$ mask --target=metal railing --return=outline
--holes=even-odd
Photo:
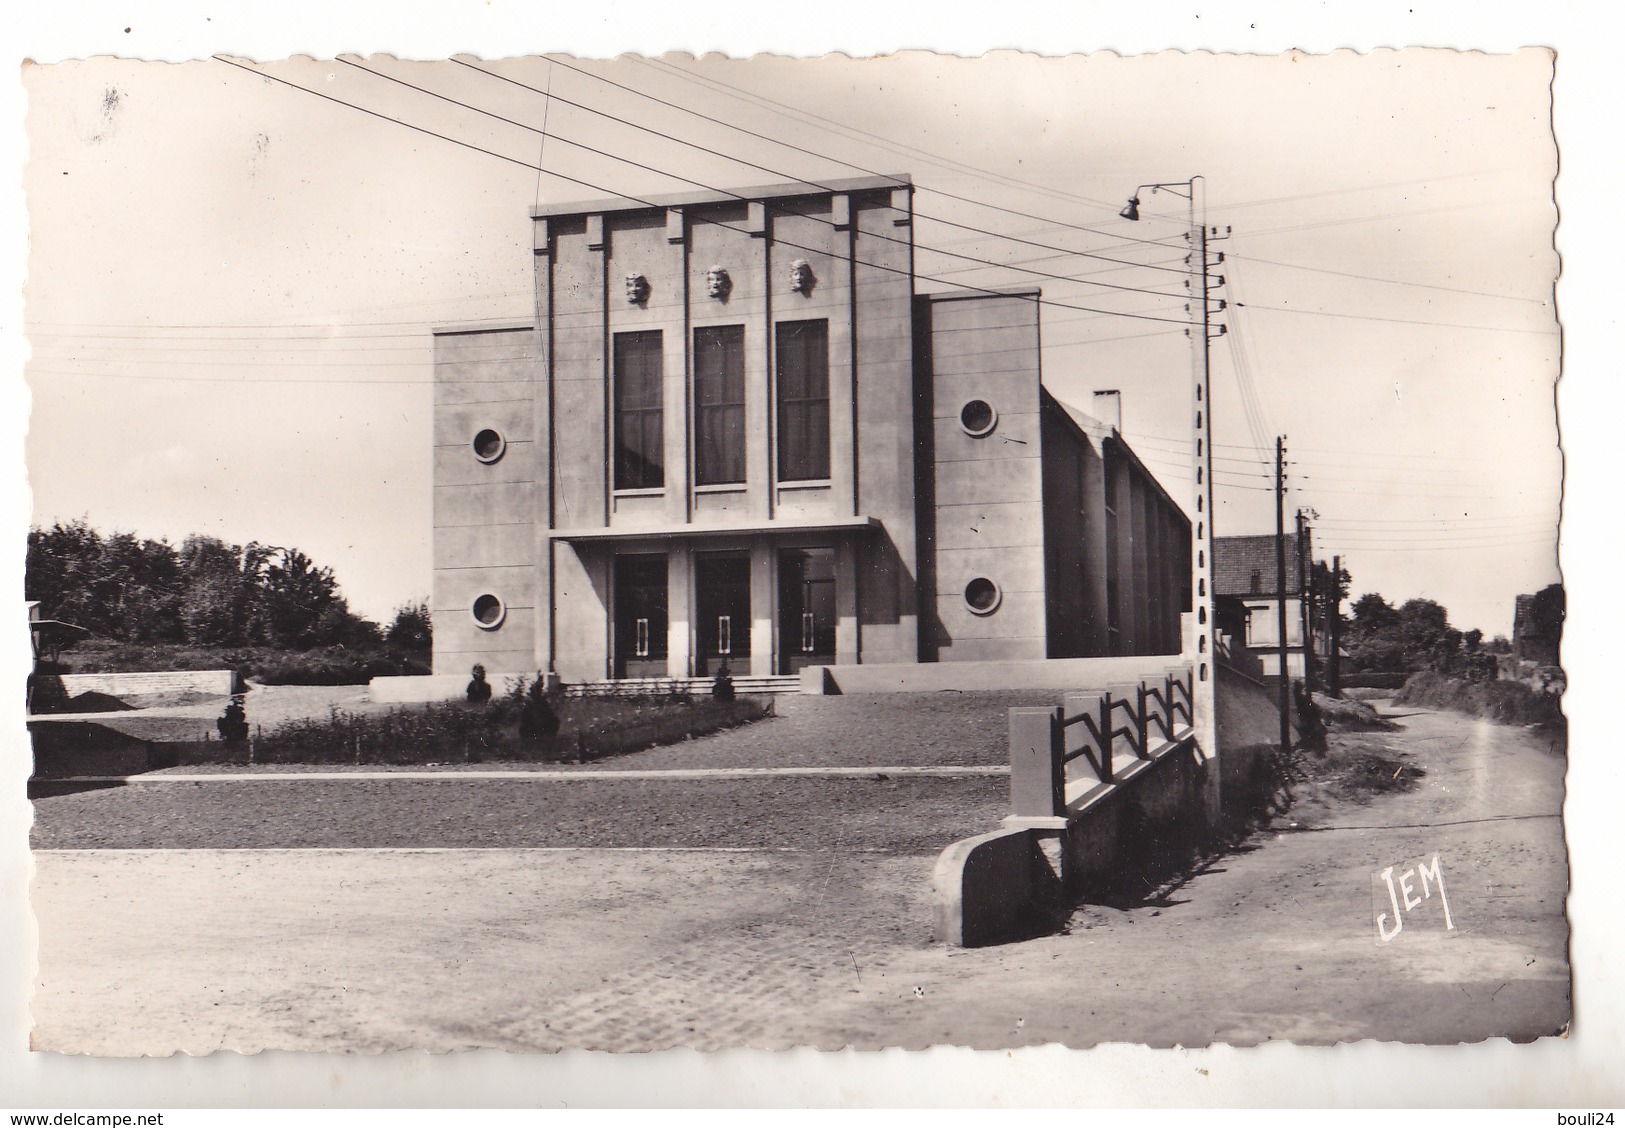
[[[1167,671],[1162,678],[1065,695],[1062,706],[1012,708],[1009,712],[1012,813],[1017,816],[1064,817],[1070,804],[1139,770],[1136,765],[1155,760],[1193,739],[1193,670],[1188,666]],[[1133,762],[1120,768],[1115,761],[1126,755]]]

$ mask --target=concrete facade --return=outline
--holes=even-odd
[[[912,188],[904,176],[537,209],[533,214],[537,323],[436,330],[434,673],[450,678],[481,662],[493,673],[554,671],[567,682],[710,675],[725,661],[737,675],[792,675],[807,667],[1022,660],[1180,651],[1180,614],[1190,609],[1190,523],[1113,429],[1056,401],[1041,385],[1037,291],[916,295],[913,284]]]

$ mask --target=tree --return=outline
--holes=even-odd
[[[243,550],[213,537],[192,534],[182,543],[179,562],[186,579],[185,599],[182,614],[186,640],[195,645],[236,645],[244,642],[243,631],[254,579],[243,574]]]
[[[181,636],[180,613],[184,584],[173,547],[163,540],[143,540],[127,532],[105,537],[80,519],[47,529],[31,528],[28,538],[24,597],[43,603],[49,616],[66,620],[104,637],[140,641],[177,639]]]
[[[432,649],[432,621],[430,611],[426,600],[419,599],[415,602],[409,602],[398,607],[393,620],[385,632],[385,640],[387,644],[412,651],[427,652]]]
[[[1423,598],[1410,599],[1395,608],[1377,593],[1368,593],[1355,602],[1347,634],[1352,670],[1370,673],[1413,673],[1425,669],[1458,676],[1482,676],[1494,663],[1479,661],[1478,653],[1484,639],[1481,630],[1463,632],[1449,625],[1447,609],[1435,601]]]
[[[1353,602],[1351,609],[1350,636],[1356,639],[1371,638],[1398,624],[1398,612],[1378,593],[1368,593]]]
[[[281,647],[304,649],[334,641],[348,610],[337,590],[337,583],[330,568],[318,568],[310,558],[296,548],[278,548],[271,550],[275,555],[263,572],[262,587],[269,641]]]

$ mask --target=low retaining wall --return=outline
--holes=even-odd
[[[463,699],[470,679],[468,674],[451,675],[391,676],[371,678],[368,683],[368,694],[371,701],[379,703],[425,703]],[[497,674],[486,677],[496,694],[503,692],[507,684],[507,679],[525,676],[518,674]]]
[[[136,696],[183,693],[189,692],[223,696],[229,696],[242,691],[242,684],[236,672],[231,670],[211,671],[137,672],[66,674],[58,675],[63,688],[69,697],[88,692],[98,692],[122,698]]]
[[[934,930],[938,939],[953,946],[975,947],[1028,938],[1053,930],[1063,900],[1060,876],[1040,834],[1025,828],[988,833],[956,842],[940,855],[933,873]]]
[[[94,722],[74,721],[36,721],[28,724],[33,756],[32,779],[49,779],[85,775],[103,775],[116,776],[138,774],[152,769],[151,744]]]
[[[1178,654],[1123,657],[903,664],[862,664],[806,667],[801,672],[801,693],[812,694],[1048,689],[1064,690],[1133,681],[1180,660]]]
[[[1253,816],[1268,797],[1270,760],[1277,746],[1266,739],[1279,728],[1269,693],[1244,678],[1220,674],[1217,685],[1219,756],[1205,755],[1189,731],[1139,757],[1110,756],[1114,771],[1069,778],[1067,754],[1070,728],[1045,729],[1046,709],[1011,710],[1011,810],[1003,830],[954,842],[939,856],[933,875],[933,908],[936,939],[954,946],[977,946],[1024,938],[1053,929],[1069,904],[1138,896],[1187,862],[1215,836]],[[1211,817],[1204,797],[1216,783],[1221,803],[1217,820]]]

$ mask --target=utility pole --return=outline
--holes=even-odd
[[[1284,504],[1285,506],[1284,436],[1278,436],[1276,443],[1276,467],[1275,486],[1277,581],[1275,588],[1277,605],[1280,744],[1283,755],[1291,753],[1290,705],[1290,678],[1288,668],[1286,593],[1287,584]]]
[[[1229,238],[1230,230],[1206,225],[1205,182],[1200,175],[1185,181],[1140,184],[1120,216],[1129,221],[1140,220],[1140,190],[1167,191],[1189,202],[1189,253],[1187,257],[1190,324],[1186,330],[1191,343],[1192,373],[1190,406],[1194,445],[1194,490],[1191,631],[1183,637],[1182,653],[1193,667],[1193,724],[1197,743],[1205,757],[1216,757],[1221,752],[1217,744],[1216,671],[1212,641],[1215,635],[1212,585],[1213,511],[1213,469],[1210,352],[1213,337],[1227,332],[1223,323],[1214,328],[1212,315],[1226,307],[1225,299],[1212,297],[1212,289],[1225,286],[1224,275],[1209,275],[1210,266],[1222,264],[1225,255],[1219,251],[1210,262],[1209,242]],[[1216,823],[1220,814],[1219,772],[1211,771],[1204,789],[1204,807],[1209,820]]]
[[[1340,644],[1341,595],[1342,575],[1340,556],[1334,555],[1331,576],[1331,589],[1327,598],[1328,618],[1328,636],[1329,646],[1327,662],[1328,676],[1328,691],[1332,697],[1341,697],[1339,648]]]
[[[1305,663],[1305,689],[1311,689],[1315,683],[1315,662],[1313,624],[1311,609],[1312,598],[1311,579],[1312,553],[1309,546],[1307,520],[1309,515],[1301,506],[1296,513],[1296,540],[1299,575],[1298,593],[1300,602],[1300,614]]]

